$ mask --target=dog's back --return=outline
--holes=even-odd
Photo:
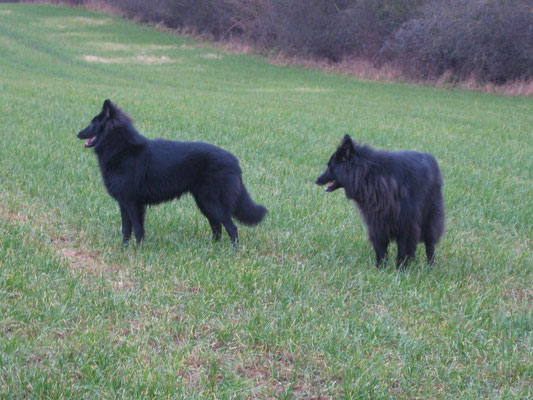
[[[189,192],[194,193],[201,191],[203,187],[210,186],[212,191],[220,186],[238,186],[229,191],[235,192],[239,190],[241,171],[237,158],[229,152],[210,144],[199,142],[181,142],[158,139],[149,142],[146,151],[146,159],[144,164],[137,167],[143,169],[144,183],[137,188],[143,194],[146,203],[153,204],[179,197],[184,193]]]

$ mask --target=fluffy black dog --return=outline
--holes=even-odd
[[[347,198],[355,201],[366,223],[368,235],[376,254],[376,265],[379,266],[386,255],[389,242],[394,239],[398,244],[397,267],[405,266],[414,256],[418,242],[423,241],[425,245],[428,264],[433,262],[435,246],[438,242],[444,230],[444,201],[442,193],[442,178],[436,159],[430,154],[411,151],[398,151],[394,152],[378,151],[366,146],[355,145],[349,135],[345,135],[342,143],[331,157],[326,170],[315,182],[319,185],[330,184],[325,191],[330,192],[343,187]]]
[[[237,158],[229,152],[210,144],[198,142],[179,142],[160,139],[156,140],[149,140],[137,132],[128,116],[109,100],[105,100],[102,111],[94,118],[88,127],[77,134],[79,139],[88,139],[84,147],[93,147],[98,159],[103,181],[108,192],[119,204],[121,213],[123,242],[128,242],[133,229],[137,243],[143,240],[145,210],[147,205],[152,205],[178,198],[187,191],[192,194],[200,210],[208,219],[215,240],[220,240],[222,223],[232,242],[238,242],[238,231],[232,220],[232,216],[246,225],[254,225],[261,222],[267,211],[265,207],[255,204],[249,195],[242,181],[241,172]]]

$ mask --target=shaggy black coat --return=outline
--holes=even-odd
[[[315,180],[318,185],[330,184],[325,191],[330,192],[343,187],[347,198],[354,200],[360,211],[367,227],[368,235],[376,253],[376,265],[380,265],[387,253],[388,244],[393,239],[398,245],[397,266],[405,266],[410,259],[414,258],[418,242],[424,242],[428,264],[433,262],[435,246],[443,233],[445,215],[442,191],[442,177],[436,159],[430,154],[411,151],[378,151],[366,146],[357,146],[347,134],[341,144],[329,160],[326,171]]]
[[[223,225],[233,243],[238,242],[238,231],[232,220],[232,216],[244,224],[255,225],[262,220],[267,211],[265,207],[255,204],[249,195],[242,181],[241,172],[237,158],[229,152],[213,145],[199,142],[179,142],[160,139],[150,140],[138,133],[129,117],[110,101],[105,100],[101,113],[94,117],[90,125],[76,135],[81,139],[90,139],[85,143],[85,147],[93,147],[98,159],[102,177],[107,191],[119,204],[121,213],[123,242],[128,242],[133,230],[137,242],[141,242],[144,236],[144,221],[146,206],[156,204],[178,198],[184,193],[191,192],[199,208],[209,221],[214,239],[219,241],[221,234],[221,225]]]

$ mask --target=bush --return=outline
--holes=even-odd
[[[273,45],[294,54],[323,58],[327,58],[334,61],[341,59],[345,55],[369,55],[380,47],[381,33],[370,8],[361,2],[355,1],[346,1],[337,3],[325,0],[311,0],[307,2],[297,1],[281,1],[273,2],[273,6],[270,11],[269,28],[272,43],[263,43],[263,45]]]
[[[153,0],[149,1],[139,0],[105,0],[105,2],[117,8],[128,18],[135,18],[145,22],[163,22],[168,25],[171,19],[171,11],[168,6],[170,2],[167,0]]]
[[[492,1],[472,0],[453,0],[444,2],[436,1],[425,6],[421,17],[404,23],[392,36],[384,46],[383,53],[387,58],[398,61],[408,75],[425,78],[435,78],[449,72],[455,79],[462,80],[473,76],[479,81],[488,81],[496,83],[503,83],[509,80],[533,78],[533,14],[530,0],[496,0]]]

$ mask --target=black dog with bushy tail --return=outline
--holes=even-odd
[[[249,195],[242,181],[241,172],[237,158],[229,152],[210,144],[198,142],[179,142],[160,139],[151,141],[137,132],[128,116],[109,100],[105,100],[102,111],[94,118],[88,127],[77,134],[79,139],[88,139],[84,147],[93,147],[98,159],[103,181],[108,192],[119,204],[121,213],[123,242],[127,242],[131,236],[133,229],[137,243],[142,241],[144,234],[144,221],[146,206],[156,204],[178,198],[184,193],[191,192],[200,210],[208,219],[215,240],[220,240],[222,223],[232,242],[238,242],[238,230],[232,221],[232,217],[247,225],[255,225],[262,221],[267,211],[265,207],[255,204]]]
[[[376,254],[376,265],[379,266],[386,255],[389,242],[394,239],[398,244],[397,267],[405,266],[410,259],[414,258],[418,242],[424,241],[428,264],[433,262],[435,246],[438,242],[444,230],[444,201],[442,193],[442,178],[436,159],[430,154],[411,151],[398,151],[394,152],[378,151],[366,146],[355,145],[349,135],[345,135],[342,143],[331,157],[326,170],[315,182],[319,185],[331,184],[325,190],[330,192],[343,187],[347,197],[355,201],[367,225],[368,235]]]

